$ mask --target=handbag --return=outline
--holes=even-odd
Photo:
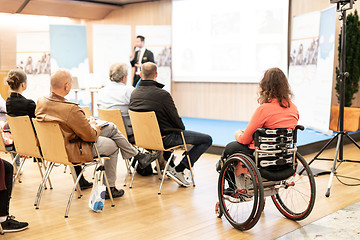
[[[103,210],[105,199],[106,186],[99,181],[93,184],[92,190],[90,195],[89,204],[89,208],[96,212],[100,212]]]

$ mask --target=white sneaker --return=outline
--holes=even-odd
[[[176,182],[180,185],[186,187],[190,187],[190,183],[185,179],[185,176],[183,172],[177,172],[174,168],[170,171],[167,171],[167,176],[174,180]]]

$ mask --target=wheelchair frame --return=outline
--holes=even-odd
[[[272,200],[279,211],[286,217],[295,221],[305,219],[311,212],[315,203],[316,191],[315,180],[310,168],[305,160],[297,151],[296,145],[297,139],[297,129],[303,130],[303,126],[297,126],[294,130],[290,129],[277,129],[273,130],[265,129],[258,129],[254,135],[255,149],[253,157],[241,152],[233,154],[225,159],[219,175],[218,186],[218,196],[219,200],[215,207],[216,216],[221,218],[223,214],[233,227],[243,231],[251,229],[258,221],[263,210],[265,202],[265,197],[271,196]],[[270,166],[287,166],[280,170],[272,170],[274,174],[280,172],[284,173],[273,177],[269,175],[271,179],[267,179],[259,172]],[[280,130],[283,132],[281,136],[276,132]],[[291,155],[291,160],[285,157]],[[274,135],[269,137],[265,135]]]

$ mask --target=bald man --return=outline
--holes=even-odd
[[[164,85],[156,81],[157,75],[157,67],[153,62],[143,63],[140,75],[142,79],[138,87],[132,92],[130,99],[129,110],[142,112],[147,111],[154,111],[156,115],[161,133],[163,137],[163,143],[165,148],[173,147],[183,143],[181,136],[178,131],[174,131],[173,129],[179,129],[183,130],[184,136],[187,144],[194,145],[189,152],[190,159],[192,166],[200,157],[212,144],[212,139],[209,135],[193,131],[185,130],[185,127],[179,115],[170,93],[162,89]],[[176,167],[171,163],[171,168],[166,174],[180,185],[186,187],[191,186],[184,174],[184,169],[189,169],[189,165],[186,156],[184,156],[180,163]],[[167,152],[164,152],[164,158],[168,159],[171,154]]]
[[[59,70],[51,76],[51,93],[49,97],[43,97],[39,98],[35,112],[36,118],[41,121],[54,122],[60,123],[60,127],[64,137],[66,150],[70,162],[75,163],[83,163],[93,161],[94,152],[92,146],[89,142],[95,142],[100,154],[111,158],[104,161],[105,170],[109,183],[113,198],[120,197],[125,193],[122,189],[118,190],[115,186],[116,178],[116,169],[119,149],[123,158],[128,159],[132,157],[139,161],[140,168],[144,168],[157,158],[160,153],[152,154],[143,154],[133,147],[121,133],[114,124],[110,123],[106,126],[102,126],[93,118],[87,119],[84,112],[77,104],[69,102],[64,98],[70,92],[72,85],[72,78],[70,73],[65,70]],[[108,192],[106,192],[105,199],[109,198]]]

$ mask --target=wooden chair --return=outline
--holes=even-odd
[[[47,179],[52,170],[55,163],[59,164],[63,164],[69,166],[71,170],[74,182],[73,190],[70,195],[65,213],[65,218],[67,218],[70,209],[72,197],[73,197],[75,190],[78,190],[79,198],[82,196],[80,188],[78,183],[86,168],[93,165],[98,165],[98,169],[104,174],[105,183],[107,187],[110,197],[112,203],[112,207],[115,206],[108,182],[104,167],[103,166],[103,158],[101,157],[95,144],[94,144],[97,155],[93,162],[82,164],[84,166],[78,177],[76,178],[76,174],[74,168],[74,163],[69,162],[67,152],[66,153],[64,138],[58,123],[52,122],[42,122],[35,119],[34,118],[33,123],[35,127],[42,151],[44,158],[45,159],[50,162],[50,164],[41,183],[39,187],[35,205],[38,210],[41,197],[42,190]]]
[[[97,108],[98,112],[99,119],[110,122],[114,123],[127,140],[128,138],[124,122],[121,114],[121,110],[119,109],[110,109],[112,110],[106,109],[101,109]],[[128,159],[124,159],[127,170],[127,174],[125,177],[124,182],[124,186],[126,186],[126,180],[129,174],[132,175],[135,173],[131,171],[131,165],[132,161]]]
[[[36,161],[42,178],[44,177],[42,169],[43,166],[46,172],[46,165],[41,154],[38,144],[36,135],[35,134],[34,129],[28,116],[22,116],[12,117],[6,114],[7,121],[9,125],[14,142],[15,150],[17,154],[24,156],[20,162],[20,165],[13,180],[14,184],[18,177],[27,157],[33,157]],[[51,180],[49,179],[50,190],[52,187]],[[42,164],[39,163],[39,158],[42,163]]]
[[[155,112],[137,112],[129,110],[129,114],[132,125],[135,141],[135,145],[141,148],[160,151],[170,151],[172,152],[164,168],[160,186],[159,189],[158,194],[161,194],[161,190],[166,173],[167,169],[172,158],[174,154],[174,150],[182,148],[185,149],[190,169],[193,185],[195,186],[194,178],[192,169],[190,159],[187,153],[188,152],[186,142],[182,130],[178,130],[181,134],[183,140],[183,144],[166,149],[164,147],[161,134]],[[157,165],[158,173],[160,168],[157,160]],[[134,176],[133,174],[132,181],[133,181]]]
[[[90,109],[88,106],[80,106],[83,111],[84,111],[86,118],[88,118],[92,116]]]
[[[123,135],[128,139],[125,126],[121,113],[122,112],[118,109],[107,110],[103,109],[98,109],[97,108],[98,112],[99,119],[110,122],[114,123]]]
[[[0,223],[0,235],[4,235],[4,232]]]

